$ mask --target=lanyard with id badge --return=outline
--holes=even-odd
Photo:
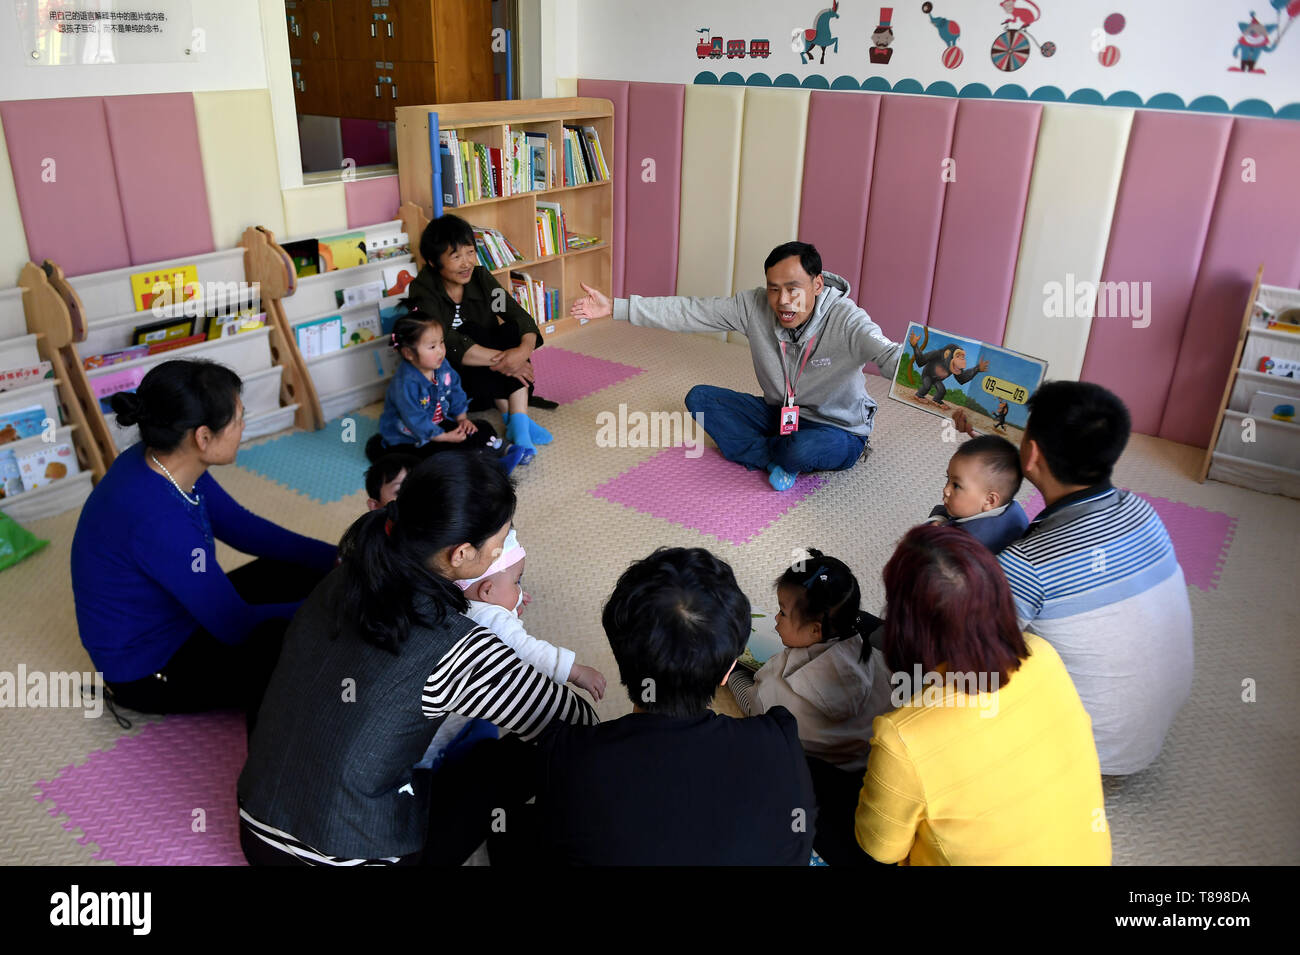
[[[785,381],[786,400],[781,409],[779,434],[788,435],[798,431],[800,407],[794,402],[798,381],[807,363],[817,336],[813,334],[801,352],[801,360],[793,384],[790,380],[786,363],[786,341],[780,341],[783,370]]]

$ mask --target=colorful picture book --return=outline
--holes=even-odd
[[[601,240],[600,236],[581,234],[567,231],[565,244],[568,251],[575,251],[601,244]]]
[[[149,345],[137,345],[99,355],[84,356],[83,361],[83,367],[87,370],[133,360],[147,356],[149,352]]]
[[[24,490],[21,474],[16,456],[12,449],[0,448],[0,499],[21,494]]]
[[[365,234],[365,240],[367,252],[367,261],[371,263],[387,259],[406,256],[410,254],[409,238],[406,232],[389,233]]]
[[[184,265],[132,274],[130,280],[136,311],[179,304],[201,298],[196,265]]]
[[[564,185],[573,186],[610,179],[608,168],[605,162],[598,133],[594,126],[564,126]]]
[[[39,435],[44,431],[44,424],[48,416],[43,405],[38,404],[11,411],[0,412],[0,445]]]
[[[783,644],[775,628],[775,614],[770,611],[751,611],[751,634],[745,650],[740,659],[741,663],[754,670],[758,669],[783,648]]]
[[[1277,377],[1290,378],[1300,378],[1300,360],[1277,358],[1266,356],[1259,360],[1257,371]]]
[[[1251,399],[1248,409],[1248,415],[1252,417],[1288,422],[1296,422],[1296,407],[1300,400],[1295,397],[1263,391],[1257,391]]]
[[[202,327],[204,320],[192,318],[169,318],[134,327],[131,336],[134,345],[148,345],[196,335]]]
[[[417,275],[417,268],[413,262],[405,265],[386,268],[382,271],[383,279],[382,297],[389,297],[405,295],[408,287]]]
[[[152,343],[148,347],[148,352],[150,356],[165,352],[179,349],[194,344],[198,344],[207,340],[205,334],[199,333],[194,335],[178,338],[174,338]]]
[[[320,271],[324,272],[348,268],[366,264],[367,258],[365,235],[361,230],[337,235],[317,238],[320,263]]]
[[[297,276],[302,277],[319,274],[320,270],[319,257],[319,245],[317,239],[311,238],[282,244],[282,248],[292,258]]]
[[[510,272],[510,291],[513,298],[541,325],[561,317],[560,293],[558,289],[548,289],[543,281],[533,279],[528,272]]]
[[[360,310],[341,316],[341,339],[343,348],[364,344],[381,336],[382,332],[379,312],[377,308]]]
[[[212,340],[230,337],[234,335],[259,329],[266,326],[266,312],[255,312],[250,307],[233,313],[212,316],[208,321],[206,340]]]
[[[15,455],[22,481],[24,491],[30,491],[49,484],[80,471],[80,465],[71,445],[67,442],[45,447],[31,453]]]
[[[142,367],[137,366],[110,372],[89,379],[91,390],[105,413],[112,413],[111,398],[114,394],[133,391],[137,389],[147,370]]]
[[[1294,334],[1300,334],[1300,308],[1293,307],[1284,310],[1268,318],[1266,327],[1270,330],[1288,332]]]
[[[4,369],[0,369],[0,392],[8,391],[34,384],[41,380],[54,377],[51,362],[43,361],[36,364]]]
[[[911,322],[904,340],[903,350],[890,391],[890,398],[950,420],[957,409],[964,410],[971,427],[983,434],[998,434],[1019,445],[1028,417],[1027,402],[1044,380],[1048,363],[1004,348]]]
[[[490,270],[496,270],[508,267],[524,260],[518,251],[499,230],[474,227],[473,231],[479,262],[482,266]]]
[[[538,201],[536,215],[538,234],[538,244],[537,251],[538,257],[558,255],[567,251],[567,232],[562,208],[558,203]]]
[[[382,278],[359,285],[336,290],[334,294],[337,307],[349,307],[379,300],[385,293],[385,286]]]

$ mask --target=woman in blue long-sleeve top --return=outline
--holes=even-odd
[[[174,360],[158,365],[143,378],[136,392],[114,395],[112,402],[120,426],[139,425],[141,440],[118,456],[83,506],[72,545],[71,571],[80,638],[117,704],[143,712],[160,713],[243,707],[252,717],[278,655],[284,630],[303,599],[336,563],[337,546],[293,533],[242,508],[207,472],[208,466],[233,463],[243,431],[242,382],[234,372],[210,361]],[[228,575],[216,563],[215,540],[260,558]]]

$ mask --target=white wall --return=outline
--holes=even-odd
[[[1229,72],[1239,35],[1238,24],[1256,11],[1263,23],[1277,19],[1268,0],[1037,0],[1044,17],[1029,30],[1040,41],[1054,41],[1058,52],[1046,59],[1036,49],[1021,70],[1006,74],[993,67],[989,53],[1005,15],[996,0],[934,0],[934,13],[959,22],[963,63],[954,70],[942,66],[943,44],[918,0],[885,3],[841,0],[838,19],[831,21],[840,49],[826,54],[825,64],[803,64],[791,47],[792,29],[812,27],[818,12],[831,4],[826,0],[572,0],[576,5],[577,35],[576,64],[578,77],[690,84],[698,72],[805,76],[816,72],[831,81],[844,74],[860,81],[879,75],[894,83],[909,77],[925,85],[946,80],[959,90],[972,82],[995,88],[1013,82],[1031,92],[1042,86],[1057,86],[1067,95],[1087,87],[1104,95],[1128,89],[1146,98],[1171,91],[1188,103],[1204,94],[1222,97],[1231,107],[1248,98],[1263,99],[1276,109],[1300,101],[1300,25],[1285,34],[1276,51],[1261,55],[1264,76]],[[697,59],[695,29],[706,28],[725,39],[769,38],[773,54],[765,59]],[[882,6],[893,6],[894,54],[888,65],[872,66],[867,55]],[[1120,61],[1104,68],[1091,48],[1093,32],[1115,11],[1128,20],[1122,32],[1105,40],[1120,49]]]

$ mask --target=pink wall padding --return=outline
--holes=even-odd
[[[211,223],[192,93],[111,96],[102,100],[131,263],[138,264],[214,251]]]
[[[952,145],[951,181],[947,183],[928,319],[935,327],[995,344],[1002,343],[1011,296],[1042,108],[1039,104],[966,100],[959,102]]]
[[[106,122],[101,97],[84,97],[2,102],[0,108],[16,191],[31,258],[38,262],[47,258],[62,266],[68,276],[124,267],[131,263]],[[159,195],[155,213],[161,216],[170,197]],[[53,174],[54,181],[43,181],[43,176]]]
[[[1160,428],[1159,437],[1202,447],[1208,446],[1235,349],[1246,302],[1257,268],[1263,263],[1266,284],[1292,287],[1300,285],[1300,190],[1297,186],[1295,157],[1300,154],[1300,123],[1276,120],[1235,118],[1208,234]],[[1253,166],[1253,181],[1242,181]]]
[[[357,228],[397,219],[400,202],[398,179],[396,175],[364,179],[351,180],[344,183],[345,203],[349,228]],[[410,236],[410,242],[418,244],[419,236]]]
[[[344,159],[353,158],[356,167],[388,164],[394,161],[390,148],[389,124],[379,121],[343,118],[339,119],[342,148]]]
[[[642,83],[629,84],[628,95],[625,191],[626,197],[625,227],[620,233],[623,237],[624,288],[631,293],[648,296],[667,296],[675,294],[677,278],[678,242],[680,216],[684,99],[684,86],[676,84]],[[644,181],[652,168],[645,165],[645,159],[653,159],[653,181]]]
[[[614,105],[614,142],[612,146],[601,142],[608,163],[611,150],[615,161],[612,170],[614,178],[613,235],[607,238],[612,242],[612,297],[625,297],[628,291],[625,268],[627,223],[628,151],[629,82],[578,79],[578,96],[609,99]],[[638,160],[635,168],[639,176],[640,165]],[[678,150],[680,168],[680,144]]]
[[[1099,294],[1080,379],[1101,384],[1119,395],[1129,407],[1134,432],[1156,434],[1160,428],[1211,219],[1233,122],[1232,117],[1138,110],[1133,121],[1123,175],[1117,197],[1102,280],[1127,285],[1131,299],[1136,288],[1143,316],[1138,318],[1132,303],[1129,317],[1102,314],[1104,296]],[[1149,300],[1143,283],[1151,283]],[[1234,311],[1238,320],[1245,303]]]
[[[876,143],[861,284],[855,299],[893,341],[901,341],[910,322],[926,322],[929,310],[945,191],[941,177],[943,160],[950,156],[958,100],[938,97],[887,96],[882,100]]]
[[[810,95],[798,239],[815,245],[822,256],[824,268],[849,280],[854,298],[861,294],[861,275],[881,96],[874,94],[816,91]]]

